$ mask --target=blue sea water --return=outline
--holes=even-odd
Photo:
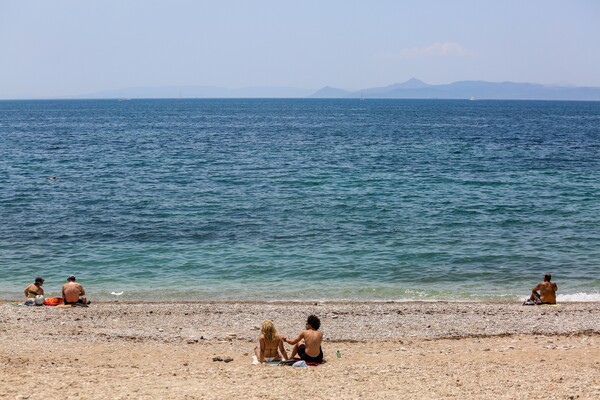
[[[545,272],[551,272],[559,286],[560,300],[600,300],[600,102],[389,100],[199,100],[0,101],[0,298],[18,298],[26,285],[39,275],[46,277],[45,290],[57,296],[67,274],[75,274],[94,300],[280,300],[414,300],[514,300],[524,298]],[[124,292],[118,298],[110,292]]]

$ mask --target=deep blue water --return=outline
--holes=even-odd
[[[57,295],[66,275],[74,273],[95,299],[117,298],[109,293],[125,291],[121,299],[395,299],[522,299],[545,272],[552,272],[564,299],[600,299],[600,102],[389,100],[254,100],[0,101],[0,298],[16,298],[37,274],[46,277],[45,289]]]

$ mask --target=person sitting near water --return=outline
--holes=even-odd
[[[29,285],[24,289],[24,293],[26,298],[31,298],[35,299],[36,296],[40,295],[44,295],[44,291],[42,287],[44,280],[42,277],[35,277],[35,282]]]
[[[259,342],[259,347],[255,347],[255,354],[260,363],[279,361],[288,359],[287,353],[284,347],[282,338],[278,333],[272,321],[270,320],[266,320],[262,323],[261,328]]]
[[[283,340],[294,347],[291,354],[291,358],[294,358],[298,354],[301,359],[307,362],[312,362],[319,363],[323,362],[323,354],[321,346],[323,337],[322,332],[319,331],[320,325],[320,319],[314,315],[310,315],[307,319],[305,330],[301,332],[297,338],[293,340],[289,340],[289,338],[284,337]],[[304,343],[300,344],[303,339]]]
[[[538,284],[532,289],[532,293],[529,301],[535,304],[556,304],[556,297],[557,285],[551,281],[551,274],[547,273],[544,277],[544,281]]]
[[[67,283],[63,285],[62,292],[64,303],[66,305],[70,304],[73,305],[85,305],[89,304],[84,296],[85,295],[85,291],[81,284],[77,283],[75,276],[71,275],[67,278]]]

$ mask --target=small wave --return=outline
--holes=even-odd
[[[575,293],[571,294],[559,294],[557,297],[557,302],[600,302],[600,293]]]

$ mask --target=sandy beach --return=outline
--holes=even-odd
[[[522,306],[514,303],[382,302],[333,302],[301,303],[295,302],[103,303],[93,304],[88,308],[22,307],[6,302],[0,304],[0,398],[13,399],[40,398],[51,399],[123,399],[127,398],[214,399],[241,398],[279,399],[292,397],[325,399],[340,398],[345,399],[517,398],[600,399],[600,311],[597,303],[566,303],[555,306]],[[323,348],[328,363],[307,369],[250,364],[261,321],[271,318],[282,335],[294,336],[303,328],[306,316],[312,313],[320,316],[325,339]],[[232,358],[231,362],[213,361],[213,357]],[[338,349],[342,358],[335,357]]]

